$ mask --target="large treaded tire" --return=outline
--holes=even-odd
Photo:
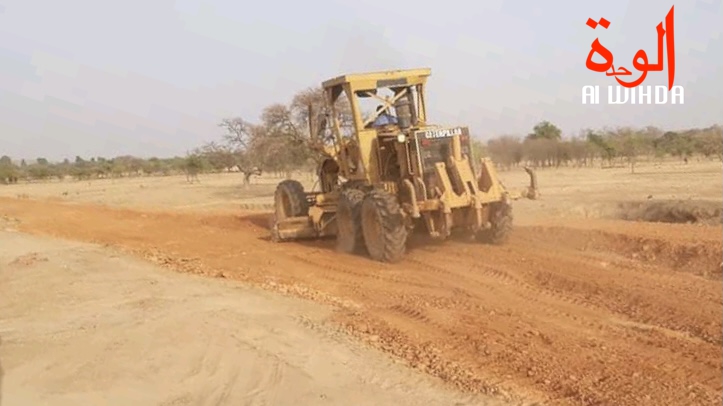
[[[372,190],[365,198],[362,205],[361,215],[363,236],[367,250],[371,258],[377,261],[392,263],[398,262],[404,256],[408,231],[405,226],[400,206],[396,197],[382,190]]]
[[[288,179],[281,182],[277,185],[274,198],[275,204],[275,220],[279,221],[290,217],[307,216],[309,208],[306,198],[303,186],[301,183],[295,180]]]
[[[357,189],[350,188],[342,191],[340,197],[336,215],[337,234],[336,237],[336,247],[337,251],[347,253],[359,253],[364,247],[364,243],[361,222],[361,209],[364,196],[364,192]]]
[[[492,212],[490,221],[491,225],[490,229],[484,231],[481,236],[483,241],[493,244],[500,245],[506,243],[513,228],[513,223],[512,206],[508,203],[498,202],[500,203],[494,203],[491,208]]]

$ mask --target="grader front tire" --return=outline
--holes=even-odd
[[[276,189],[274,198],[275,202],[275,216],[277,221],[290,217],[307,216],[309,208],[304,191],[303,185],[299,181],[289,179],[279,183]]]
[[[400,261],[405,253],[406,242],[408,232],[404,223],[401,208],[395,196],[381,190],[372,190],[365,198],[362,205],[361,216],[363,237],[370,257],[376,261],[392,263]]]

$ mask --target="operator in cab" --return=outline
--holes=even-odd
[[[376,127],[380,127],[388,125],[392,125],[397,124],[397,118],[389,113],[387,109],[382,105],[378,105],[376,110],[379,114],[371,126]]]

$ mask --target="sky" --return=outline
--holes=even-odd
[[[224,117],[239,116],[255,122],[266,105],[290,101],[294,93],[344,73],[424,67],[433,69],[428,85],[428,120],[441,125],[468,125],[473,134],[483,139],[505,134],[526,134],[540,120],[550,120],[570,136],[585,128],[652,125],[672,130],[723,123],[723,0],[687,0],[679,3],[657,0],[583,2],[570,0],[409,1],[336,0],[307,2],[268,0],[254,3],[235,0],[135,0],[113,1],[85,0],[0,0],[0,154],[20,159],[134,155],[143,157],[179,155],[223,135],[217,124]],[[586,69],[585,62],[595,37],[614,54],[615,63],[631,68],[634,53],[644,48],[652,64],[656,59],[656,27],[675,4],[675,84],[685,87],[684,105],[582,105],[581,90],[584,85],[616,85],[613,78]],[[649,73],[645,85],[667,85],[666,70]],[[603,17],[612,23],[607,30],[589,28],[584,22]]]

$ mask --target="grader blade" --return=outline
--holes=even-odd
[[[284,241],[306,239],[311,239],[319,236],[313,225],[311,217],[291,217],[278,221],[276,221],[273,226],[273,236],[276,241]]]

